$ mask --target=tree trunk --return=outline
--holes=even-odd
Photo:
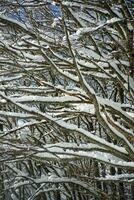
[[[114,182],[111,182],[111,196],[112,200],[118,200],[117,189],[117,188]],[[113,167],[110,168],[111,175],[115,175],[115,168]]]
[[[121,200],[125,200],[125,196],[124,187],[123,183],[119,183],[118,187],[119,193],[119,199]],[[118,174],[122,174],[122,170],[120,169],[118,169]]]

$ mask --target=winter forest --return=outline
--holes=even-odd
[[[134,200],[134,0],[11,0],[0,0],[0,200]]]

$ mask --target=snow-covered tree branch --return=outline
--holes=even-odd
[[[0,4],[0,125],[0,200],[17,199],[61,200],[86,199],[119,199],[128,200],[134,198],[134,76],[134,1],[120,0],[101,1],[97,0],[87,1],[81,0],[75,1],[63,0],[59,1],[27,0],[2,0]]]

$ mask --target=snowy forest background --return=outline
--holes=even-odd
[[[107,200],[134,200],[134,195],[134,4],[133,0],[59,0],[55,1],[43,0],[0,0],[0,7],[0,200]]]

